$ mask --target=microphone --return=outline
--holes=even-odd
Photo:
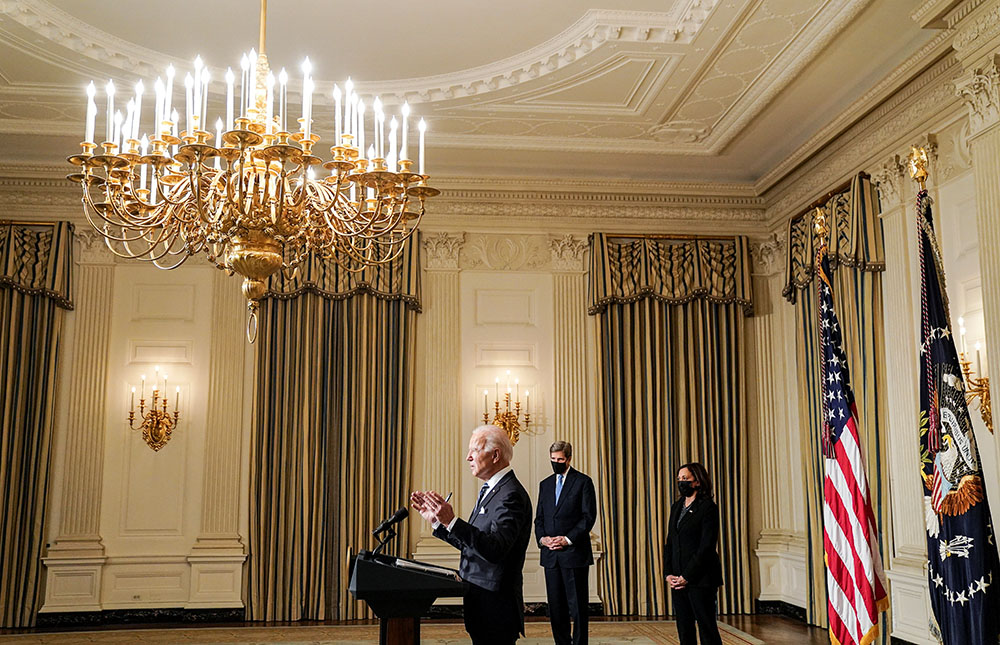
[[[401,507],[392,515],[377,526],[372,533],[373,535],[377,535],[389,529],[392,525],[400,522],[408,517],[409,512],[406,507]]]

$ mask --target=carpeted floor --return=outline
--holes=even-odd
[[[378,626],[297,626],[293,627],[246,627],[110,630],[104,631],[0,635],[0,644],[65,645],[94,644],[171,644],[196,645],[223,643],[240,645],[369,645],[378,642]],[[617,645],[622,644],[645,645],[678,645],[675,623],[663,621],[633,621],[629,622],[597,622],[590,625],[590,642],[595,645]],[[460,624],[426,624],[421,626],[421,642],[439,645],[463,645],[471,643]],[[527,636],[519,641],[519,645],[540,645],[552,642],[548,624],[543,622],[526,624]],[[724,644],[729,645],[765,645],[761,641],[730,626],[720,623]]]

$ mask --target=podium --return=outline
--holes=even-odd
[[[420,618],[438,597],[458,597],[463,595],[466,585],[455,570],[396,557],[361,551],[352,563],[349,590],[358,600],[365,600],[380,620],[380,645],[418,644],[420,640]]]

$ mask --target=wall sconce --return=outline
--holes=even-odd
[[[172,412],[168,411],[167,384],[167,374],[162,374],[162,386],[159,382],[160,378],[159,367],[155,366],[151,404],[147,412],[145,396],[145,375],[141,376],[139,411],[140,426],[135,427],[135,387],[131,388],[130,408],[128,418],[130,428],[134,430],[142,429],[142,438],[152,450],[157,451],[163,447],[169,440],[179,418],[179,387],[176,388],[174,408]]]
[[[966,387],[966,404],[970,406],[975,399],[979,398],[979,410],[984,423],[991,433],[994,433],[992,417],[989,377],[982,375],[981,344],[977,341],[974,347],[976,354],[976,369],[975,373],[971,370],[971,361],[967,359],[966,334],[966,329],[964,325],[964,319],[960,317],[959,322],[962,350],[960,354],[960,362]],[[974,374],[981,374],[977,379]]]
[[[506,371],[506,391],[503,398],[503,406],[501,410],[500,387],[500,378],[496,377],[495,386],[494,417],[491,423],[504,429],[513,444],[517,443],[522,429],[520,424],[521,404],[519,397],[519,379],[515,378],[513,393],[510,383],[510,370]],[[523,429],[527,433],[530,422],[530,392],[526,390],[526,394]],[[488,390],[484,390],[484,405],[483,420],[484,424],[490,423],[488,409]]]

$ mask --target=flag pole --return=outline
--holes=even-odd
[[[817,241],[817,247],[814,267],[816,279],[816,313],[817,321],[821,321],[822,315],[820,310],[821,302],[820,290],[826,277],[822,269],[822,263],[827,247],[827,236],[829,231],[823,206],[816,206],[813,211],[814,215],[813,220],[814,231]],[[826,379],[827,379],[824,342],[821,323],[816,325],[819,333],[819,377],[822,424],[821,428],[822,452],[825,458],[832,458],[834,454],[828,417]]]

